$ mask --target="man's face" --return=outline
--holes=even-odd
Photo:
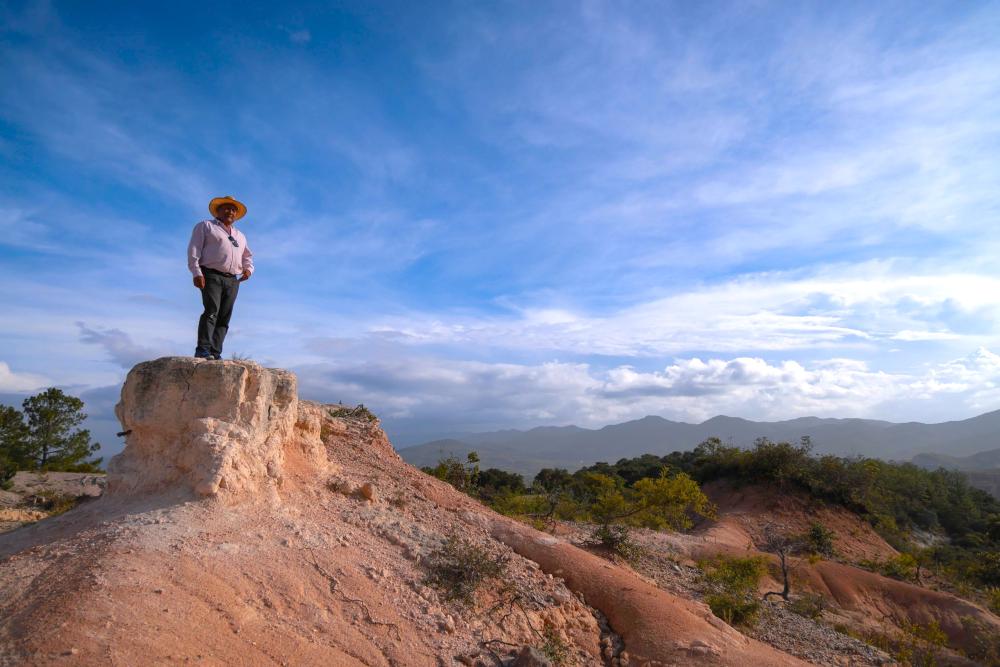
[[[235,221],[237,212],[237,206],[230,204],[222,204],[216,208],[216,215],[220,221],[230,226]]]

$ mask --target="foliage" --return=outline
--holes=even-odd
[[[988,586],[995,587],[1000,586],[1000,551],[994,550],[992,551],[983,551],[975,561],[969,565],[968,572],[970,577],[983,583]]]
[[[632,539],[630,527],[625,525],[614,525],[600,524],[594,531],[591,536],[594,541],[619,556],[629,561],[635,560],[641,553],[641,548]]]
[[[863,560],[859,564],[879,572],[885,576],[899,580],[913,582],[917,581],[918,562],[915,557],[907,553],[902,553],[882,561]]]
[[[447,537],[441,547],[430,553],[426,561],[427,575],[425,582],[441,591],[447,600],[458,600],[468,604],[472,604],[474,593],[484,582],[501,577],[507,571],[508,561],[506,557],[492,555],[486,550],[454,534]]]
[[[27,437],[27,428],[23,420],[23,414],[11,407],[0,404],[0,489],[10,488],[9,481],[17,471],[19,461],[25,456],[23,451]]]
[[[594,472],[584,472],[575,478],[573,494],[582,507],[582,512],[587,518],[603,525],[615,523],[655,529],[688,529],[693,524],[691,516],[714,517],[715,508],[701,490],[697,483],[684,473],[674,473],[662,468],[659,477],[641,479],[631,488],[624,485],[623,480]]]
[[[731,625],[751,626],[756,620],[760,611],[760,602],[755,598],[760,580],[765,572],[765,560],[760,557],[732,558],[720,555],[710,560],[703,561],[698,564],[711,591],[704,599],[715,615]]]
[[[1000,586],[1000,500],[970,486],[962,472],[939,469],[931,471],[906,463],[894,463],[860,457],[814,456],[808,437],[795,444],[759,439],[749,451],[724,444],[717,438],[710,438],[691,451],[672,453],[658,459],[660,464],[674,471],[684,472],[700,484],[723,478],[740,483],[770,482],[784,488],[796,488],[818,499],[840,505],[863,516],[893,547],[920,557],[919,566],[932,565],[938,573],[979,587]],[[605,463],[583,469],[622,479],[652,467],[652,457],[647,455],[634,459],[623,459],[612,465]],[[913,529],[928,531],[949,538],[926,554],[919,553],[908,537]],[[832,545],[832,537],[812,528],[807,536],[818,554]],[[908,577],[904,567],[896,576]]]
[[[995,614],[1000,615],[1000,588],[992,588],[987,591],[988,607]]]
[[[75,507],[82,499],[74,495],[61,493],[50,489],[44,489],[33,494],[25,499],[35,506],[46,511],[51,516],[59,515]]]
[[[341,405],[335,408],[330,409],[328,413],[331,418],[346,419],[360,421],[371,423],[378,423],[379,419],[372,411],[362,404],[360,404],[353,408]]]
[[[83,402],[78,398],[67,395],[58,388],[50,388],[41,393],[30,397],[22,403],[23,413],[7,406],[0,406],[0,484],[9,479],[16,470],[91,472],[99,470],[100,458],[90,459],[100,448],[99,443],[91,443],[89,430],[76,428],[87,418],[83,411]]]
[[[569,647],[559,634],[557,628],[550,622],[546,620],[542,633],[543,643],[539,650],[547,657],[551,664],[558,667],[567,663],[570,654]]]
[[[827,608],[827,599],[821,594],[806,593],[791,600],[788,606],[789,610],[798,615],[814,620],[818,620]]]
[[[501,494],[523,494],[527,492],[523,477],[519,474],[509,472],[496,468],[489,468],[479,472],[476,491],[479,497],[485,502],[489,503]]]
[[[766,570],[764,557],[728,557],[720,555],[710,559],[699,562],[698,567],[703,571],[706,581],[727,591],[738,593],[755,593],[760,581]]]
[[[439,479],[448,482],[458,490],[472,494],[477,484],[479,473],[479,455],[474,451],[468,453],[465,464],[453,455],[440,459],[437,465],[433,467],[423,467],[422,471]]]
[[[712,593],[705,596],[705,602],[710,608],[714,615],[733,626],[743,626],[752,627],[759,617],[761,604],[757,599],[725,593]]]
[[[835,532],[818,523],[813,523],[801,538],[804,549],[811,553],[829,557],[834,556],[834,544]]]
[[[925,625],[917,624],[903,624],[903,634],[892,654],[901,663],[915,667],[933,667],[939,664],[938,660],[942,648],[947,646],[948,638],[935,620]]]
[[[530,490],[526,488],[521,476],[495,469],[479,470],[477,453],[471,451],[465,464],[454,456],[441,459],[436,466],[421,469],[426,473],[450,483],[456,488],[479,498],[503,514],[525,517],[541,525],[559,519],[596,522],[600,532],[594,534],[595,539],[623,556],[632,549],[625,547],[627,531],[608,529],[613,525],[667,529],[685,529],[692,526],[692,517],[713,517],[715,509],[696,482],[687,474],[668,470],[661,466],[655,478],[638,479],[634,485],[628,486],[625,480],[588,469],[571,475],[563,469],[544,469],[537,474]]]
[[[539,471],[536,475],[533,481],[535,487],[547,492],[559,491],[565,489],[572,483],[573,476],[564,469],[552,469],[546,468]]]
[[[983,621],[970,616],[964,616],[960,619],[965,634],[968,639],[965,651],[967,657],[982,665],[1000,665],[1000,634],[996,633],[995,629]]]

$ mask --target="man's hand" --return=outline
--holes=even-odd
[[[252,273],[248,270],[244,270],[242,273],[241,281],[245,281],[249,279]]]
[[[206,281],[204,275],[200,276],[193,276],[193,282],[194,286],[199,289],[204,289],[206,285]]]

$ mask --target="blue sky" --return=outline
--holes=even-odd
[[[400,445],[451,432],[570,423],[591,427],[652,414],[695,422],[721,413],[761,420],[818,415],[933,421],[963,418],[1000,407],[1000,230],[1000,8],[994,3],[600,3],[323,3],[293,7],[214,3],[13,3],[0,6],[0,394],[8,402],[52,384],[84,396],[103,442],[114,426],[110,412],[126,370],[143,358],[192,353],[200,302],[184,266],[185,241],[213,195],[235,194],[250,207],[240,224],[256,254],[257,272],[241,291],[226,350],[297,371],[304,397],[372,406]]]

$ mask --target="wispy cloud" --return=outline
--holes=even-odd
[[[102,347],[113,362],[125,369],[129,369],[141,361],[166,355],[169,350],[167,346],[153,347],[136,344],[128,334],[118,329],[99,329],[91,328],[82,322],[77,322],[81,342]]]

